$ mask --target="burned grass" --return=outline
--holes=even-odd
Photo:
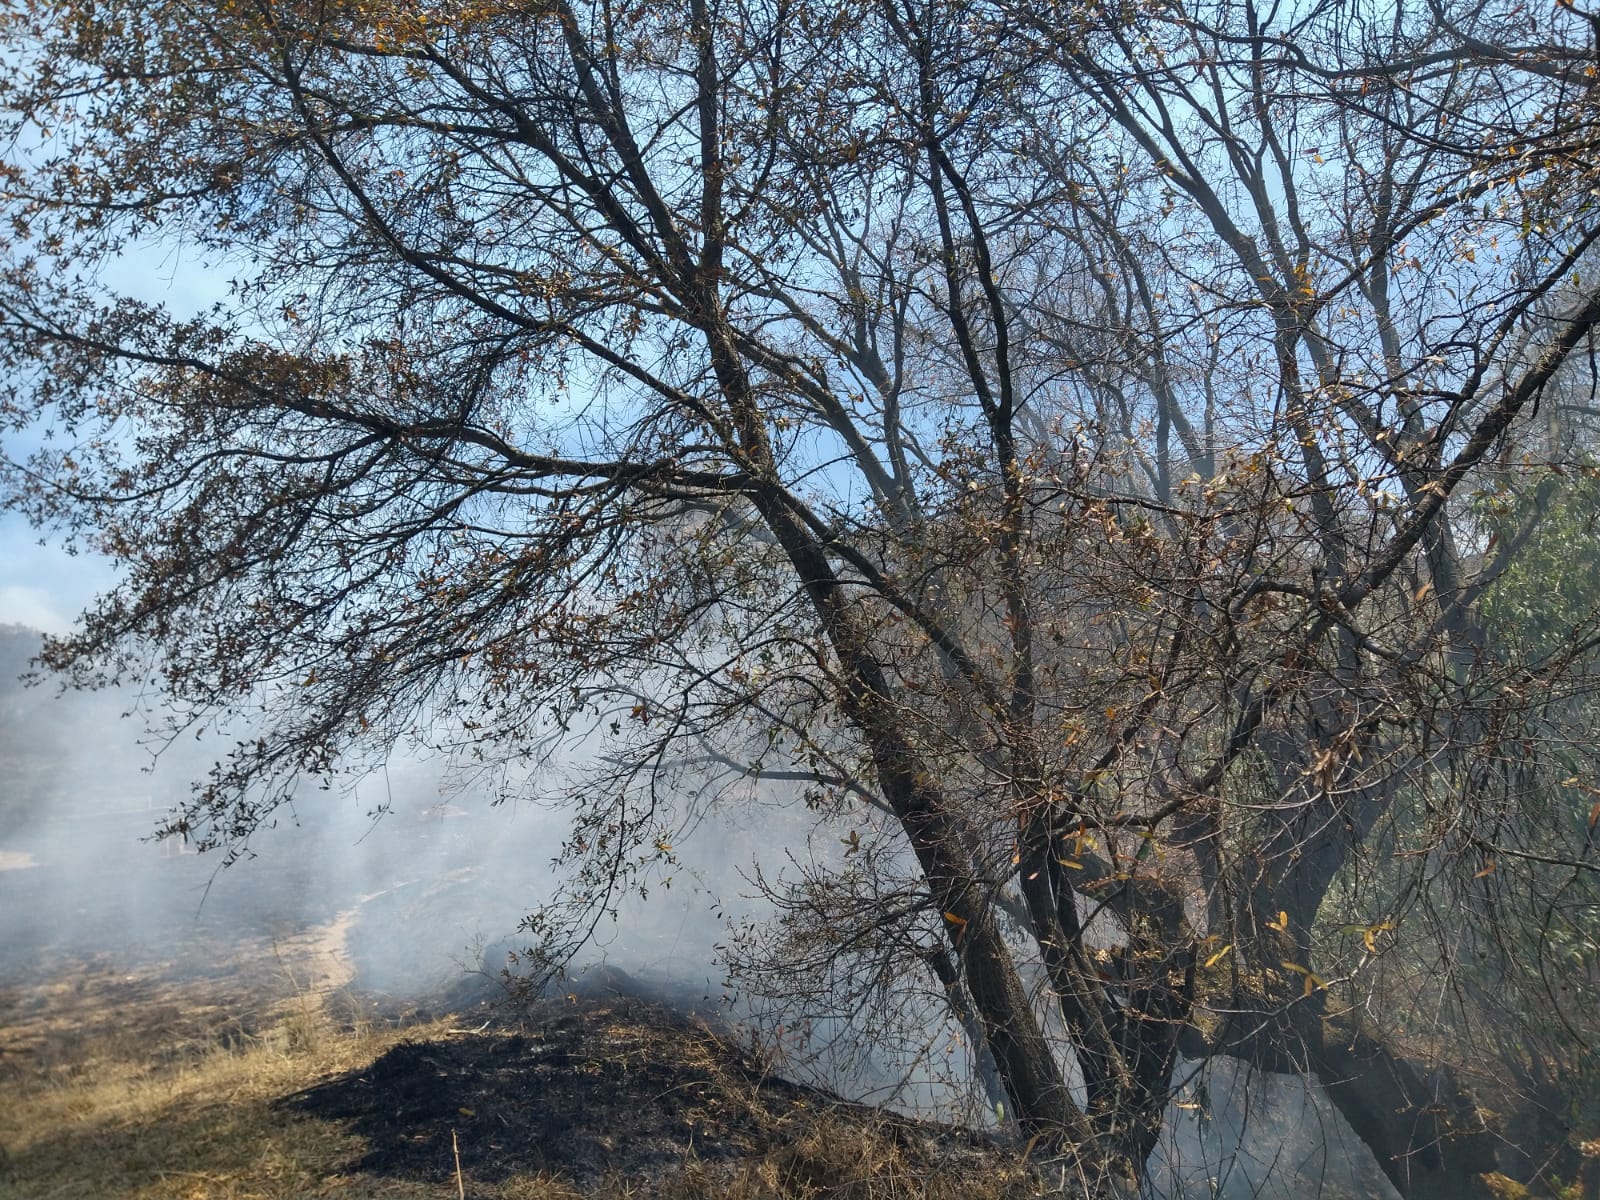
[[[453,1134],[466,1172],[479,1180],[499,1180],[521,1171],[546,1171],[589,1184],[614,1173],[651,1177],[682,1161],[687,1151],[712,1162],[744,1157],[765,1149],[781,1129],[808,1108],[807,1092],[779,1081],[766,1079],[707,1030],[657,1008],[599,1004],[547,1009],[530,1016],[522,1031],[481,1032],[427,1042],[407,1040],[358,1071],[311,1088],[285,1102],[295,1111],[348,1122],[370,1147],[357,1166],[366,1172],[443,1179],[453,1177]]]
[[[316,1086],[285,1101],[294,1111],[345,1122],[364,1139],[368,1149],[352,1167],[360,1172],[449,1182],[457,1154],[465,1177],[494,1183],[527,1171],[563,1178],[589,1190],[619,1177],[661,1190],[692,1164],[701,1185],[714,1176],[735,1179],[738,1165],[759,1165],[772,1180],[807,1178],[792,1194],[811,1195],[829,1151],[840,1139],[856,1143],[847,1157],[852,1175],[862,1171],[859,1131],[870,1129],[879,1161],[894,1160],[899,1175],[929,1179],[984,1160],[991,1170],[998,1158],[982,1139],[956,1129],[898,1120],[772,1076],[754,1059],[708,1027],[654,1004],[555,1001],[532,1013],[521,1028],[398,1044],[362,1070]]]
[[[554,1001],[512,1023],[382,1016],[338,983],[337,922],[282,939],[233,946],[231,970],[194,973],[181,960],[133,967],[110,958],[65,962],[27,985],[9,982],[0,993],[0,1198],[89,1197],[106,1200],[288,1200],[329,1195],[364,1200],[469,1197],[485,1200],[796,1200],[823,1196],[849,1200],[1003,1200],[1039,1194],[1037,1180],[1009,1154],[964,1131],[894,1118],[773,1077],[737,1044],[696,1019],[642,1001]]]

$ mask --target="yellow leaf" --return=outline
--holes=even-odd
[[[1480,879],[1485,877],[1494,872],[1496,868],[1495,860],[1491,858],[1487,860],[1485,867],[1473,876],[1474,879]]]
[[[1232,944],[1228,943],[1219,950],[1204,961],[1203,968],[1208,969],[1214,966],[1226,956],[1232,950]]]
[[[1269,920],[1267,923],[1268,928],[1281,932],[1286,931],[1289,923],[1286,911],[1280,911],[1275,921]]]
[[[1288,961],[1284,961],[1279,964],[1283,969],[1302,976],[1304,980],[1303,995],[1309,997],[1316,988],[1326,988],[1326,984],[1322,979],[1307,968]]]

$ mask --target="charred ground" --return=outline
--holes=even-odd
[[[710,1015],[651,996],[648,983],[605,968],[572,978],[543,1000],[519,1009],[493,1003],[501,991],[485,972],[429,996],[402,999],[366,986],[356,953],[368,914],[359,906],[330,914],[247,904],[249,887],[273,882],[266,872],[223,878],[203,906],[153,908],[135,940],[107,937],[49,937],[54,863],[0,869],[0,906],[11,914],[0,957],[0,1198],[90,1196],[111,1200],[281,1200],[317,1196],[405,1198],[456,1195],[514,1200],[632,1197],[1008,1197],[1038,1194],[1044,1183],[1011,1152],[954,1128],[909,1121],[784,1081],[752,1045]],[[381,917],[412,890],[402,889],[368,903]],[[90,917],[111,903],[89,889],[82,899]]]
[[[285,1107],[322,1119],[346,1122],[368,1147],[350,1170],[412,1179],[451,1180],[457,1148],[464,1175],[483,1181],[500,1181],[520,1173],[542,1173],[592,1187],[618,1177],[659,1186],[692,1165],[703,1170],[769,1160],[788,1148],[850,1128],[871,1131],[905,1166],[929,1173],[996,1165],[997,1150],[979,1137],[951,1128],[902,1120],[775,1077],[764,1064],[707,1026],[657,1005],[629,1001],[553,1000],[513,1024],[426,1041],[403,1040],[366,1066],[284,1098]]]

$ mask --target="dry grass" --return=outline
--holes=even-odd
[[[402,1036],[444,1036],[444,1025],[402,1031],[370,1024],[350,995],[325,986],[301,947],[254,948],[254,954],[291,961],[304,978],[280,972],[279,986],[266,994],[244,995],[215,981],[175,981],[176,963],[127,972],[96,963],[7,997],[0,1015],[0,1149],[0,1195],[22,1197],[102,1197],[106,1200],[274,1200],[331,1194],[355,1197],[432,1196],[430,1191],[339,1178],[338,1168],[358,1147],[338,1130],[285,1113],[273,1106],[279,1097],[334,1073],[360,1067]],[[263,963],[240,963],[242,979]]]
[[[693,1162],[660,1185],[662,1200],[985,1200],[1020,1200],[1041,1195],[1040,1180],[1020,1164],[992,1155],[959,1162],[942,1161],[924,1147],[908,1145],[899,1126],[823,1116],[793,1139],[733,1168],[711,1169]]]
[[[451,1200],[463,1193],[472,1200],[810,1200],[1009,1200],[1038,1192],[1022,1168],[971,1152],[954,1159],[902,1122],[870,1120],[858,1112],[824,1113],[774,1129],[773,1145],[738,1161],[702,1162],[686,1147],[681,1164],[650,1182],[613,1177],[581,1190],[541,1172],[512,1173],[496,1179],[412,1179],[351,1169],[368,1146],[345,1122],[307,1115],[282,1100],[320,1082],[363,1070],[402,1041],[449,1042],[460,1036],[450,1018],[401,1024],[377,1021],[341,984],[337,922],[298,940],[232,950],[229,971],[198,979],[173,962],[129,972],[107,963],[77,964],[70,975],[0,992],[0,1196],[10,1200],[293,1200],[330,1195],[356,1200]]]

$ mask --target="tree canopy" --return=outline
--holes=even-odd
[[[1467,1195],[1496,1164],[1472,1097],[1423,1061],[1431,1031],[1405,1025],[1419,995],[1452,991],[1465,945],[1438,915],[1462,904],[1489,930],[1551,910],[1593,956],[1592,815],[1571,796],[1593,778],[1594,569],[1547,600],[1536,576],[1585,544],[1571,504],[1549,533],[1548,473],[1587,480],[1595,414],[1596,28],[1580,10],[1444,0],[1309,5],[796,0],[70,2],[6,10],[4,218],[0,415],[40,447],[6,467],[8,502],[118,560],[124,577],[45,658],[80,683],[155,676],[186,721],[240,709],[265,714],[172,824],[218,846],[247,837],[300,782],[420,741],[518,781],[564,731],[592,733],[595,770],[568,798],[573,908],[550,914],[553,948],[670,847],[663,813],[737,798],[753,778],[795,782],[812,810],[853,830],[841,854],[781,888],[776,985],[877,993],[910,976],[936,985],[1020,1127],[1069,1149],[1091,1188],[1138,1180],[1160,1129],[1178,1056],[1232,1055],[1317,1076],[1403,1196]],[[192,316],[115,294],[106,269],[148,243],[182,243],[233,281],[226,301]],[[1583,1043],[1594,1019],[1574,1016],[1560,1036]]]

